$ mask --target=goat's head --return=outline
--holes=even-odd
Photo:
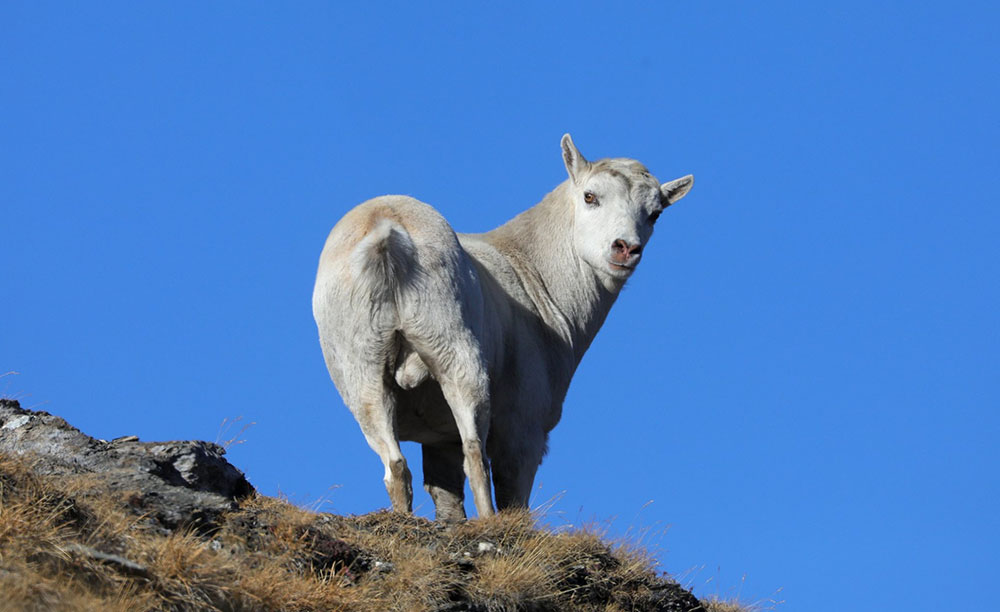
[[[685,196],[693,184],[693,175],[688,175],[661,185],[640,162],[625,158],[605,159],[592,163],[587,161],[575,146],[569,134],[565,134],[561,142],[564,161],[569,175],[569,197],[572,201],[574,218],[573,242],[577,253],[602,279],[606,285],[619,287],[634,271],[653,232],[654,225],[662,210]]]

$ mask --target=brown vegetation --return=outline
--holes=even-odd
[[[410,515],[385,512],[346,517],[311,512],[274,498],[258,495],[239,471],[223,459],[224,448],[201,442],[141,442],[132,435],[109,442],[88,437],[54,415],[22,409],[16,402],[0,399],[0,610],[202,610],[237,611],[424,610],[485,612],[515,610],[634,610],[735,612],[742,608],[722,602],[700,602],[670,578],[658,574],[651,556],[632,545],[610,545],[592,530],[556,531],[540,526],[529,512],[505,512],[493,517],[448,526]]]
[[[555,533],[537,527],[529,513],[504,513],[492,518],[447,527],[416,517],[385,512],[353,517],[314,514],[274,498],[249,496],[210,533],[183,531],[165,533],[127,510],[127,499],[96,496],[82,478],[37,475],[25,459],[0,455],[0,610],[547,610],[687,610],[693,598],[675,583],[656,575],[651,560],[639,551],[609,546],[593,533],[582,531]]]

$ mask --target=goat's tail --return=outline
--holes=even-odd
[[[403,226],[394,220],[381,217],[372,229],[355,247],[351,255],[351,268],[356,284],[356,289],[379,301],[390,301],[413,274],[416,259],[416,248],[409,234]]]

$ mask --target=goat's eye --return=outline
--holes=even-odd
[[[588,191],[584,195],[584,201],[588,204],[592,205],[597,203],[597,197],[593,193]]]
[[[655,211],[649,215],[649,221],[652,225],[656,222],[660,215],[662,211]]]

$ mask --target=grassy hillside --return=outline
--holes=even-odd
[[[590,610],[739,611],[745,608],[718,602],[700,602],[675,582],[655,572],[655,563],[643,550],[608,543],[589,531],[558,531],[540,527],[528,512],[511,512],[447,527],[415,516],[383,512],[347,517],[309,512],[281,500],[252,493],[242,495],[220,514],[173,527],[144,509],[151,490],[115,488],[122,478],[110,482],[104,470],[57,469],[44,456],[11,454],[9,448],[0,457],[0,610],[349,610],[368,611],[399,610],[483,611],[518,610]],[[113,442],[95,441],[46,413],[15,412],[11,408],[4,428],[20,427],[25,441],[30,433],[52,437],[46,428],[54,423],[61,438],[75,434],[118,457],[123,454]]]

